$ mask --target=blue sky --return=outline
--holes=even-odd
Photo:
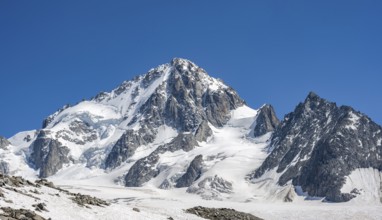
[[[239,92],[242,98],[252,107],[257,108],[264,103],[271,103],[280,117],[289,112],[312,91],[329,100],[348,105],[368,115],[378,123],[382,125],[382,1],[375,0],[317,1],[258,1],[254,0],[242,1],[181,1],[177,0],[105,1],[95,0],[83,1],[24,1],[2,0],[0,4],[0,89],[1,104],[0,111],[0,135],[9,137],[19,131],[40,128],[44,118],[65,104],[92,97],[101,91],[109,91],[121,83],[160,64],[169,62],[173,57],[188,58],[205,69],[212,76],[220,78]]]

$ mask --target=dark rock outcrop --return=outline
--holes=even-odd
[[[128,172],[125,177],[125,185],[131,187],[136,187],[140,186],[144,183],[157,176],[161,172],[157,166],[159,160],[160,154],[167,152],[174,152],[178,150],[188,151],[193,150],[195,146],[199,146],[193,135],[189,133],[187,134],[180,133],[180,134],[167,144],[161,145],[153,152],[150,155],[139,160],[132,166]]]
[[[55,186],[53,182],[49,181],[46,179],[39,179],[35,181],[35,183],[40,185],[56,189],[60,189],[59,188]]]
[[[68,155],[69,153],[69,149],[61,144],[60,142],[54,139],[48,137],[48,135],[45,130],[41,130],[37,137],[37,139],[33,142],[31,146],[32,150],[32,153],[30,158],[32,163],[34,164],[36,169],[40,169],[39,176],[43,178],[50,176],[56,173],[60,169],[62,168],[63,164],[70,162]]]
[[[207,141],[208,137],[209,137],[213,134],[212,130],[209,126],[207,121],[202,121],[198,128],[197,129],[195,133],[195,139],[200,142]]]
[[[8,147],[11,143],[5,138],[1,136],[0,137],[0,149],[7,149],[7,145]]]
[[[35,184],[34,184],[28,180],[25,179],[19,176],[12,176],[1,174],[0,175],[0,187],[7,186],[15,187],[30,186],[35,186]]]
[[[111,205],[110,204],[104,200],[94,197],[87,195],[85,195],[78,193],[74,194],[70,194],[74,196],[71,198],[73,202],[77,203],[80,206],[85,206],[90,205],[102,207],[107,206]]]
[[[271,141],[270,150],[272,151],[260,167],[252,174],[252,178],[260,178],[264,173],[274,169],[276,172],[281,174],[277,184],[284,185],[291,180],[294,186],[301,186],[303,191],[308,193],[310,196],[325,197],[327,201],[340,202],[347,201],[355,197],[355,194],[345,193],[341,193],[340,189],[345,182],[345,176],[349,175],[352,171],[358,168],[374,168],[382,171],[382,128],[365,115],[347,106],[343,106],[339,107],[334,103],[329,102],[319,97],[315,93],[310,93],[304,102],[299,104],[296,108],[294,112],[288,114],[274,133]]]
[[[47,205],[44,203],[38,203],[31,206],[36,208],[35,209],[35,210],[40,212],[44,211],[48,212]]]
[[[255,123],[254,132],[254,136],[256,137],[261,136],[267,133],[275,130],[276,128],[280,123],[280,122],[277,117],[272,106],[270,105],[265,105],[260,108],[260,109],[257,117]]]
[[[234,210],[235,209],[219,208],[210,208],[199,206],[191,208],[190,208],[184,211],[191,214],[194,214],[202,218],[214,220],[234,220],[232,219],[239,220],[261,220],[261,218],[259,218],[251,214],[238,211]]]
[[[9,167],[9,163],[5,161],[0,161],[0,173],[5,174],[9,174],[10,170]]]
[[[120,165],[124,161],[125,161],[134,154],[136,149],[141,145],[146,143],[146,141],[142,138],[140,134],[132,130],[127,130],[116,143],[114,146],[106,159],[105,164],[106,168],[114,168]]]
[[[179,178],[176,182],[176,187],[179,188],[183,187],[187,187],[191,186],[193,182],[199,178],[202,172],[203,164],[203,159],[202,155],[198,155],[192,160],[185,174]]]
[[[125,185],[129,187],[137,187],[142,186],[142,184],[157,176],[159,174],[159,170],[156,166],[157,163],[159,159],[159,155],[155,153],[152,153],[152,154],[137,161],[129,170],[125,177]]]
[[[158,147],[157,150],[153,151],[156,153],[160,153],[162,154],[168,151],[170,152],[174,152],[178,150],[182,150],[186,152],[193,150],[196,146],[199,146],[193,134],[189,133],[180,133],[170,142],[169,143]]]
[[[10,207],[0,207],[0,209],[4,212],[0,214],[0,219],[11,220],[45,220],[45,218],[37,214],[33,211],[25,209],[14,209]]]

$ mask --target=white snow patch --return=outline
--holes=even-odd
[[[35,139],[37,130],[31,130],[29,131],[19,132],[7,140],[16,148],[19,149],[24,149],[28,147]],[[27,141],[29,136],[30,140],[31,141]]]
[[[360,117],[353,112],[349,112],[349,118],[348,118],[350,121],[351,122],[350,125],[346,125],[345,128],[353,130],[354,130],[358,129],[356,127],[359,123],[359,121]]]
[[[73,120],[73,118],[79,118],[84,121],[91,124],[96,124],[104,120],[117,120],[121,118],[121,116],[116,108],[112,106],[93,102],[91,101],[84,101],[72,107],[66,109],[57,115],[47,128],[47,129],[52,128],[59,122],[65,122]]]

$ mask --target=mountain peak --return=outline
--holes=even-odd
[[[258,115],[255,121],[255,126],[253,132],[254,132],[253,137],[258,137],[267,133],[270,132],[274,131],[276,128],[280,123],[280,122],[276,115],[272,105],[266,104],[259,109],[259,111]]]
[[[315,93],[316,92],[310,91],[307,97],[307,98],[311,99],[318,98],[320,97]]]
[[[172,59],[170,63],[171,66],[181,65],[183,66],[187,66],[191,65],[194,66],[198,66],[195,63],[187,59],[175,57],[175,58]]]
[[[183,58],[178,57],[174,57],[173,59],[172,57],[171,63],[170,61],[171,65],[180,64],[184,64],[191,63],[195,65],[195,63],[190,60]]]
[[[182,75],[196,75],[205,76],[202,78],[206,78],[206,76],[208,76],[207,72],[205,71],[193,62],[189,60],[181,58],[173,58],[170,63],[170,67],[178,73]]]
[[[139,146],[152,143],[162,134],[158,133],[161,128],[166,127],[177,132],[195,132],[205,124],[210,124],[216,127],[223,127],[231,117],[231,111],[243,106],[244,102],[234,90],[219,80],[209,76],[207,72],[189,60],[174,57],[170,63],[160,65],[144,74],[124,82],[118,87],[110,92],[101,93],[91,100],[81,102],[71,107],[66,107],[50,116],[44,124],[44,128],[48,131],[46,135],[33,144],[35,151],[47,147],[53,150],[62,149],[63,159],[56,165],[51,174],[56,173],[69,158],[80,160],[81,154],[76,154],[79,145],[84,149],[97,144],[101,145],[106,142],[110,143],[112,148],[105,161],[105,168],[114,168],[120,165],[131,157]],[[43,167],[49,165],[50,160],[57,159],[42,155],[32,154],[36,156],[35,160]],[[97,160],[95,166],[103,166],[103,161]],[[201,136],[209,136],[208,129],[203,129],[206,133]],[[44,141],[56,143],[48,146]]]
[[[322,98],[314,92],[312,91],[310,91],[306,98],[304,102],[306,103],[312,101],[316,101],[320,102],[322,101],[327,102],[327,100],[326,100],[323,98]]]
[[[309,92],[308,96],[306,98],[303,103],[299,103],[301,104],[296,107],[303,110],[302,112],[320,111],[324,111],[328,110],[328,106],[332,106],[330,107],[332,108],[336,106],[336,104],[329,101],[323,98],[322,98],[315,93],[313,92]]]
[[[339,107],[334,103],[319,97],[316,93],[310,92],[304,103],[300,103],[293,112],[288,114],[285,119],[275,131],[272,137],[270,146],[271,152],[260,167],[256,170],[253,177],[258,178],[269,175],[277,175],[278,184],[282,186],[292,184],[299,187],[310,196],[325,197],[327,201],[340,202],[347,201],[357,196],[352,189],[344,192],[343,187],[347,176],[357,169],[366,167],[380,169],[382,162],[380,154],[375,151],[381,146],[382,135],[381,128],[362,114],[349,107],[343,106]],[[273,173],[263,175],[268,172]]]

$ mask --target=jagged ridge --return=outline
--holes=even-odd
[[[267,172],[274,172],[279,173],[278,184],[284,185],[292,181],[292,185],[299,186],[311,196],[325,197],[329,201],[333,201],[337,202],[348,201],[357,195],[350,193],[341,193],[341,189],[345,182],[345,176],[347,176],[354,170],[358,168],[367,168],[371,167],[382,171],[382,147],[381,143],[382,137],[381,127],[372,121],[365,115],[347,106],[338,107],[335,103],[329,102],[321,98],[314,93],[310,93],[304,102],[299,104],[296,108],[294,112],[288,114],[274,133],[272,139],[270,146],[271,152],[261,166],[253,173],[252,178],[260,178]]]

